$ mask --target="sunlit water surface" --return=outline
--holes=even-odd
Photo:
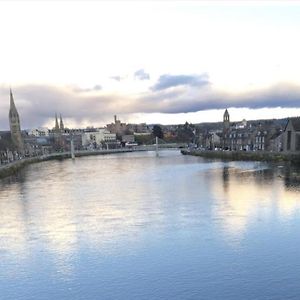
[[[300,189],[298,183],[285,174],[286,169],[255,162],[231,162],[209,161],[196,157],[184,156],[176,151],[162,151],[158,158],[151,152],[86,157],[75,160],[51,161],[29,166],[16,177],[0,181],[0,299],[11,300],[28,299],[196,299],[300,299]]]

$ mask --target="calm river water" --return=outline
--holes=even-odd
[[[75,160],[52,161],[31,165],[21,172],[18,177],[0,181],[0,299],[6,300],[81,299],[289,299],[300,299],[300,188],[297,180],[290,177],[285,168],[271,167],[264,163],[252,162],[223,162],[182,155],[176,151],[162,151],[158,159],[152,151],[80,158]]]

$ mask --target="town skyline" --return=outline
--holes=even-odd
[[[125,123],[170,124],[213,122],[221,120],[225,108],[229,108],[232,121],[294,117],[300,115],[300,62],[298,58],[300,43],[296,38],[300,25],[300,3],[275,1],[251,2],[190,2],[148,1],[140,3],[127,1],[97,2],[64,1],[60,2],[4,1],[0,3],[0,32],[9,47],[4,47],[0,60],[3,76],[0,80],[0,130],[8,129],[7,117],[9,88],[12,88],[23,128],[43,126],[52,128],[54,113],[62,113],[68,127],[102,126],[110,122],[116,113]],[[11,22],[12,17],[17,21]]]

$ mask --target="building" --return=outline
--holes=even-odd
[[[55,112],[55,123],[54,127],[52,131],[55,134],[59,134],[63,133],[65,129],[61,113],[60,116],[60,121],[58,122],[57,112],[56,114]]]
[[[60,131],[63,132],[65,128],[64,127],[63,118],[62,120],[62,116],[60,113]]]
[[[230,116],[228,110],[226,109],[223,116],[223,131],[228,131],[230,128]]]
[[[57,114],[55,112],[55,124],[53,129],[53,133],[59,134],[60,132],[58,120]]]
[[[10,103],[9,118],[10,130],[12,141],[17,150],[19,154],[23,155],[24,153],[24,143],[22,137],[21,131],[20,120],[18,112],[15,105],[13,95],[11,89],[10,92]]]
[[[300,118],[298,117],[296,118],[290,118],[287,123],[283,133],[283,150],[286,152],[295,152],[300,151]]]
[[[279,152],[283,151],[283,138],[284,136],[282,130],[278,130],[271,136],[270,141],[270,145],[269,150],[272,152]]]
[[[42,137],[49,136],[49,129],[44,127],[40,127],[38,128],[34,128],[27,131],[29,136]]]
[[[197,143],[199,148],[209,150],[213,150],[218,149],[222,147],[221,138],[222,134],[212,131],[214,132],[204,132],[199,134]]]
[[[226,109],[223,116],[223,124],[222,141],[222,148],[226,150],[231,148],[231,145],[230,140],[231,136],[229,132],[230,130],[230,117],[227,109]]]
[[[106,125],[107,129],[110,133],[114,133],[115,134],[119,137],[123,136],[125,134],[129,133],[127,127],[126,123],[122,123],[119,119],[118,121],[116,114],[114,117],[114,123],[108,124]]]
[[[240,122],[234,123],[230,123],[229,114],[226,108],[223,118],[223,122],[222,143],[221,143],[224,150],[241,151],[275,151],[282,149],[281,136],[279,139],[279,134],[276,135],[277,132],[280,132],[281,128],[280,124],[274,122],[274,120],[269,120],[255,121],[247,122],[245,119]]]
[[[233,129],[229,131],[226,135],[227,147],[227,149],[235,151],[248,151],[253,150],[253,132],[246,128],[240,128],[238,129]]]
[[[115,144],[116,142],[116,134],[114,133],[110,133],[107,129],[103,128],[100,128],[96,129],[89,129],[81,135],[82,139],[82,146],[85,148],[91,148],[95,149],[98,148],[102,148],[103,144],[107,145],[110,144]]]

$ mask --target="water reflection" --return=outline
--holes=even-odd
[[[251,168],[244,170],[238,167],[233,167],[229,165],[225,165],[223,169],[215,170],[214,174],[209,179],[214,197],[218,200],[218,204],[214,206],[214,213],[218,220],[221,220],[221,225],[226,232],[236,238],[241,238],[251,224],[256,223],[263,219],[265,221],[271,218],[278,217],[284,220],[292,216],[298,211],[300,206],[299,181],[295,181],[295,176],[292,186],[287,176],[288,168],[280,170],[262,165],[262,169]],[[285,171],[285,176],[283,176],[281,171]]]
[[[77,161],[75,165],[70,161],[45,163],[31,166],[18,179],[2,182],[0,196],[0,224],[1,250],[25,255],[27,247],[38,241],[49,251],[54,253],[61,260],[75,253],[82,244],[91,248],[104,249],[106,244],[124,238],[134,241],[141,230],[149,225],[160,228],[173,222],[172,226],[185,225],[190,220],[197,222],[197,217],[205,215],[211,209],[211,218],[227,232],[235,236],[241,236],[251,224],[262,218],[266,219],[277,215],[282,218],[290,218],[299,208],[299,189],[295,188],[295,177],[292,184],[287,169],[283,169],[285,176],[279,177],[275,171],[261,164],[225,163],[220,168],[220,162],[208,163],[200,172],[199,180],[204,181],[209,191],[200,186],[194,187],[195,183],[188,174],[185,164],[180,163],[172,166],[173,161],[167,158],[158,162],[150,156],[139,156],[135,158],[126,157],[125,159],[104,157],[99,159],[101,163],[95,168],[94,159],[87,158]],[[209,199],[212,195],[213,202],[209,201],[199,206],[193,197],[199,192]],[[199,166],[194,161],[190,171]],[[203,213],[203,205],[207,208]],[[173,172],[168,173],[173,166]],[[187,174],[181,177],[183,171]]]
[[[175,152],[165,152],[157,159],[153,153],[137,153],[81,158],[74,163],[68,160],[42,163],[30,166],[16,178],[11,178],[0,182],[0,249],[1,261],[0,279],[15,274],[17,268],[23,267],[29,275],[26,265],[30,266],[35,264],[38,256],[43,253],[45,269],[54,267],[57,273],[50,275],[61,279],[72,278],[84,262],[83,256],[92,256],[95,263],[99,260],[105,261],[105,257],[133,256],[152,247],[158,240],[162,244],[157,248],[162,249],[165,242],[171,243],[173,249],[180,249],[189,243],[190,248],[205,249],[209,245],[209,251],[214,251],[210,243],[224,241],[231,247],[239,247],[239,243],[255,232],[259,232],[274,223],[293,223],[299,217],[300,211],[299,183],[294,170],[258,163],[207,161],[200,158],[182,156]],[[157,251],[149,253],[147,260],[155,259]],[[175,252],[177,256],[174,265],[185,255]],[[194,251],[195,264],[202,262]],[[45,271],[44,276],[48,276],[50,271]]]

